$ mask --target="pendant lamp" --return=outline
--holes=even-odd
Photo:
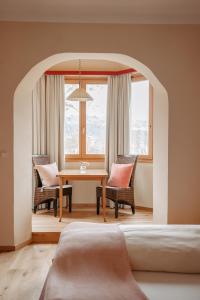
[[[74,101],[82,101],[80,102],[92,101],[93,99],[90,94],[86,92],[86,89],[85,89],[80,86],[81,72],[81,63],[79,59],[79,87],[70,94],[67,98],[67,100]]]

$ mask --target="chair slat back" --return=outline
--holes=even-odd
[[[43,165],[50,164],[50,160],[49,155],[34,155],[32,156],[33,166],[38,165]]]
[[[43,165],[50,164],[50,157],[47,155],[33,155],[32,157],[33,169],[35,180],[35,187],[42,187],[42,184],[41,179],[38,172],[35,168],[36,165]]]
[[[133,168],[131,177],[129,185],[131,187],[135,186],[134,185],[134,181],[135,173],[137,162],[138,156],[136,155],[118,155],[117,158],[116,163],[121,164],[131,164],[129,163],[133,164]]]

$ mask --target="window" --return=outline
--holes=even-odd
[[[81,87],[86,89],[93,98],[93,101],[83,102],[65,100],[65,125],[64,140],[66,160],[95,160],[104,161],[105,149],[106,125],[107,88],[107,83],[103,80],[80,80]],[[65,98],[67,98],[70,93],[77,88],[79,84],[78,81],[72,80],[67,80],[65,86]]]
[[[105,147],[106,125],[106,110],[107,102],[106,104],[107,94],[107,84],[87,84],[86,87],[87,92],[92,96],[94,100],[90,102],[89,100],[86,104],[86,153],[91,154],[105,154]]]
[[[99,161],[103,161],[105,154],[106,120],[107,94],[107,84],[106,80],[88,79],[89,80],[83,79],[80,82],[81,86],[87,90],[94,100],[86,102],[71,101],[65,100],[65,125],[64,140],[66,160],[71,161],[80,160]],[[132,93],[130,107],[130,154],[138,154],[140,161],[152,161],[152,105],[153,101],[152,92],[152,88],[147,79],[146,81],[143,76],[141,79],[135,79],[132,83]],[[74,80],[66,80],[65,89],[65,98],[67,98],[69,94],[79,86],[78,80]]]
[[[152,90],[148,80],[138,80],[132,82],[131,87],[131,93],[130,116],[130,154],[135,154],[140,155],[140,160],[152,160]]]
[[[64,133],[64,149],[65,153],[73,155],[74,154],[78,154],[79,152],[79,102],[74,101],[74,102],[66,100],[65,101],[65,112]],[[65,84],[65,100],[77,87],[78,89],[78,84]]]

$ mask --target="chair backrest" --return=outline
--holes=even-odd
[[[36,165],[43,165],[50,164],[50,157],[47,155],[33,155],[32,157],[33,169],[35,180],[35,187],[42,187],[42,184],[41,179],[38,172],[35,168]]]
[[[116,163],[121,164],[131,164],[129,163],[133,164],[133,168],[131,177],[129,185],[131,187],[135,186],[134,185],[134,181],[135,173],[137,162],[138,156],[136,155],[117,155],[117,158]]]

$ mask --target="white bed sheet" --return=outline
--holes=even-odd
[[[152,272],[147,272],[137,271],[133,273],[135,278],[141,288],[146,295],[150,300],[200,300],[200,274],[182,274],[174,273]]]
[[[150,300],[200,300],[200,271],[200,247],[200,225],[120,225],[121,230],[124,232],[127,248],[132,266],[138,268],[133,274],[136,280],[143,291]],[[196,272],[198,274],[192,274],[192,271]],[[189,273],[183,271],[188,269]]]

